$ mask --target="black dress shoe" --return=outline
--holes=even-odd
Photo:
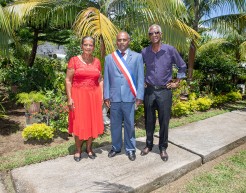
[[[86,151],[87,154],[90,159],[95,159],[97,157],[95,153],[91,151],[89,152]]]
[[[160,156],[163,161],[168,161],[168,155],[166,151],[167,150],[164,150],[160,151]]]
[[[147,155],[151,150],[152,152],[152,148],[145,147],[141,152],[140,155],[142,156]]]
[[[79,162],[82,158],[80,153],[80,156],[78,157],[74,155],[74,160],[77,162]]]
[[[112,149],[108,154],[109,159],[110,158],[115,156],[116,154],[122,152],[120,151],[116,151]]]
[[[129,160],[134,161],[136,158],[135,151],[130,151],[129,150],[128,155]]]

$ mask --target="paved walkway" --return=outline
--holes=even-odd
[[[12,170],[11,173],[16,189],[18,193],[83,193],[96,192],[100,193],[137,192],[149,192],[162,186],[180,177],[188,172],[217,157],[246,141],[246,109],[241,111],[234,111],[196,122],[170,130],[170,141],[168,150],[169,156],[168,162],[163,162],[160,158],[157,144],[147,156],[140,156],[140,151],[145,145],[145,138],[137,138],[137,157],[134,162],[130,161],[124,152],[112,158],[108,158],[107,155],[111,147],[107,146],[96,149],[97,157],[95,160],[91,160],[84,153],[82,161],[75,163],[72,155],[67,156],[44,162],[27,166]],[[157,137],[154,144],[159,142]]]

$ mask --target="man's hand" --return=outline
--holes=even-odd
[[[136,99],[135,105],[138,106],[144,102],[140,99]]]
[[[107,107],[110,108],[110,100],[109,99],[105,99],[104,102]]]
[[[179,84],[180,80],[178,79],[174,82],[170,82],[167,84],[167,88],[170,89],[174,89],[179,87]]]

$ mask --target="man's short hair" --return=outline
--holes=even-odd
[[[154,24],[150,26],[148,30],[148,34],[150,32],[151,28],[156,27],[158,28],[159,32],[163,33],[162,32],[161,27],[159,26],[160,25]]]
[[[129,33],[125,31],[120,31],[117,35],[117,36],[121,33],[126,33],[128,37],[129,41],[131,39]]]

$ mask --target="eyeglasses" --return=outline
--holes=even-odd
[[[117,42],[123,42],[121,41],[126,42],[129,40],[127,39],[117,39]]]
[[[149,32],[149,36],[153,36],[155,34],[156,35],[162,33],[158,31],[156,32]]]

